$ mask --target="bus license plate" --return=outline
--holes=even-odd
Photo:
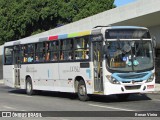
[[[147,89],[151,89],[154,88],[154,85],[147,85]]]

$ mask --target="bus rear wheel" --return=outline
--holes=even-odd
[[[87,91],[85,83],[83,80],[80,80],[78,84],[78,97],[81,101],[85,101],[89,100],[89,96],[87,95]]]
[[[30,77],[28,77],[26,81],[26,93],[29,95],[33,95],[34,93],[33,86],[32,85],[32,81]]]

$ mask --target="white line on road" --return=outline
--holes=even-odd
[[[28,111],[26,110],[19,110],[22,111]]]
[[[12,107],[4,105],[3,104],[3,108],[13,110],[18,110],[17,108]],[[20,110],[18,111],[28,111],[26,110],[22,109],[24,110]]]
[[[156,101],[160,102],[160,99],[152,99],[152,101]]]
[[[16,110],[17,109],[9,106],[3,106],[4,108],[12,110]]]
[[[136,110],[127,109],[119,108],[107,106],[98,105],[92,104],[88,104],[91,106],[104,108],[112,109],[116,110],[129,111],[134,111]]]
[[[13,94],[9,94],[9,95],[22,97],[31,97],[33,96],[23,95]]]

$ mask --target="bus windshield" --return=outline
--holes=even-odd
[[[108,67],[112,70],[127,72],[137,71],[141,71],[149,69],[153,67],[153,53],[151,41],[147,40],[142,40],[126,41],[117,40],[119,41],[108,41],[108,46],[107,61],[107,67]]]

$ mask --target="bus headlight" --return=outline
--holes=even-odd
[[[154,74],[153,74],[147,79],[146,83],[151,82],[154,80]]]
[[[120,82],[115,78],[109,75],[106,76],[107,78],[110,82],[110,83],[115,84],[120,84]]]

